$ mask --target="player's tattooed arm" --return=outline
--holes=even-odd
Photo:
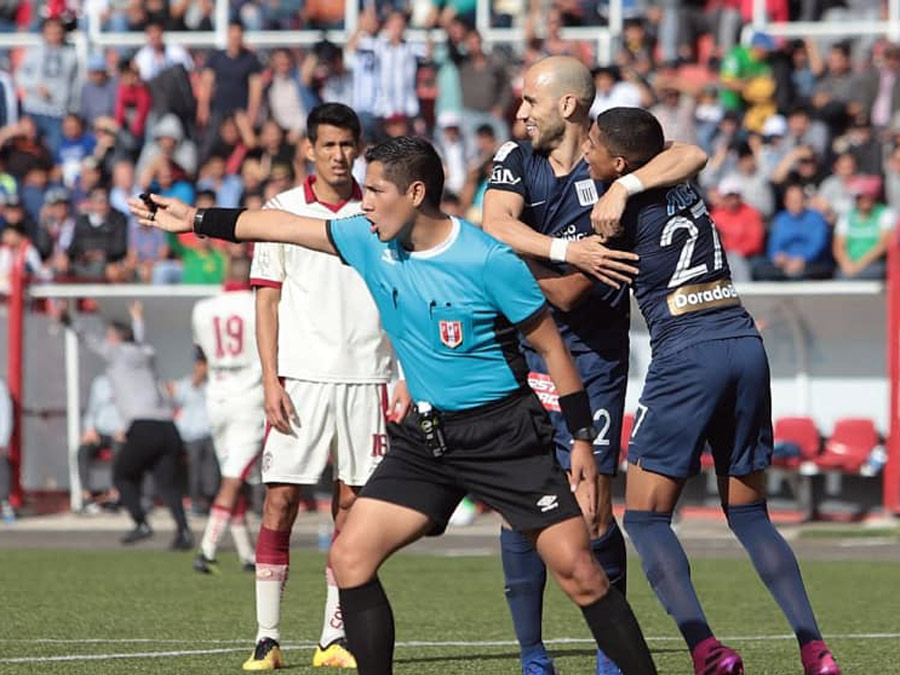
[[[289,212],[272,209],[265,210],[248,210],[243,212],[238,219],[234,233],[237,241],[252,241],[296,244],[309,249],[336,255],[337,253],[328,236],[326,220],[298,216]],[[129,199],[129,209],[142,225],[155,227],[174,233],[193,232],[197,209],[177,199],[163,197],[153,194],[151,198],[159,208],[153,213],[142,200],[135,198]]]
[[[559,310],[566,312],[571,311],[582,301],[595,283],[583,273],[575,271],[564,273],[560,273],[531,258],[526,258],[525,260],[537,281],[548,302]]]
[[[708,160],[707,154],[699,147],[682,143],[670,142],[663,151],[642,167],[632,173],[644,190],[676,185],[692,178],[704,168]],[[629,195],[625,185],[621,182],[615,180],[593,207],[591,219],[595,231],[605,241],[621,234],[621,220]]]

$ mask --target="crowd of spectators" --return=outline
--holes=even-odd
[[[711,160],[699,178],[737,279],[883,278],[885,253],[900,209],[900,46],[872,36],[849,40],[778,40],[758,32],[747,45],[737,39],[753,4],[742,0],[626,0],[624,34],[611,64],[599,67],[596,43],[565,40],[563,28],[604,24],[608,4],[600,0],[492,0],[491,24],[522,27],[526,38],[521,44],[488,46],[474,27],[476,0],[366,0],[345,49],[323,40],[309,48],[249,49],[244,30],[343,28],[344,5],[331,0],[258,1],[232,0],[225,50],[188,49],[166,40],[168,30],[212,30],[216,12],[213,0],[48,0],[36,3],[0,2],[0,30],[41,30],[41,44],[7,53],[0,71],[0,220],[4,250],[0,257],[0,292],[8,282],[13,248],[25,247],[28,271],[42,279],[158,283],[221,283],[230,251],[193,236],[172,237],[140,226],[127,214],[126,199],[147,190],[201,205],[260,207],[275,194],[306,180],[305,118],[319,101],[342,101],[360,113],[367,143],[410,132],[431,137],[444,158],[447,177],[444,210],[477,220],[494,152],[507,139],[525,137],[516,115],[524,68],[543,56],[564,54],[581,58],[593,69],[597,90],[593,114],[619,105],[647,107],[660,119],[669,139],[701,145]],[[767,0],[772,19],[879,19],[885,10],[879,0]],[[98,51],[81,64],[65,35],[96,13],[108,31],[144,31],[141,48]],[[427,42],[407,40],[409,26],[431,28]]]

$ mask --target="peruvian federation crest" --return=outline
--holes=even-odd
[[[462,344],[463,340],[462,322],[458,320],[439,320],[439,326],[440,340],[446,346],[451,349],[455,349]]]

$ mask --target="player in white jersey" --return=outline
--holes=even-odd
[[[392,375],[393,351],[380,323],[378,311],[361,277],[337,258],[290,244],[259,244],[255,250],[250,282],[257,288],[257,338],[262,365],[266,415],[270,428],[265,441],[261,473],[266,486],[264,513],[256,551],[256,574],[258,631],[254,653],[243,666],[247,670],[269,670],[284,665],[278,645],[281,596],[288,572],[290,532],[297,514],[301,486],[316,483],[331,456],[335,482],[332,504],[336,537],[358,490],[365,482],[387,449],[386,418],[390,409],[405,415],[408,399],[403,385],[398,386],[389,405],[387,387]],[[355,113],[343,104],[329,103],[317,107],[309,114],[307,158],[315,164],[315,173],[303,185],[275,196],[266,206],[318,218],[340,218],[360,213],[361,192],[350,172],[360,150],[360,123]],[[313,661],[314,666],[355,667],[355,661],[346,646],[337,589],[330,569],[326,569],[327,596],[323,628]]]
[[[246,526],[246,497],[242,491],[261,452],[265,421],[262,374],[256,348],[254,295],[249,283],[249,259],[235,257],[231,262],[227,281],[221,294],[199,301],[193,309],[192,324],[194,342],[208,364],[207,410],[214,445],[222,478],[219,491],[214,501],[194,566],[197,572],[209,573],[215,570],[216,552],[220,538],[229,524],[238,555],[246,570],[254,570],[254,551]]]

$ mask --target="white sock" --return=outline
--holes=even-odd
[[[264,638],[269,638],[277,641],[280,640],[280,606],[288,576],[288,565],[275,565],[256,562],[256,608],[258,627],[256,639],[257,643]]]
[[[339,594],[332,570],[329,565],[326,569],[327,593],[323,626],[319,644],[324,647],[337,640],[345,637],[344,624],[341,610],[339,602]]]
[[[230,530],[241,564],[254,563],[255,550],[250,538],[247,526],[246,519],[242,517],[234,517],[231,521],[230,526]]]
[[[219,541],[227,526],[231,516],[231,510],[215,505],[211,509],[207,524],[201,542],[200,548],[204,557],[209,560],[214,560],[216,557],[216,553]]]

